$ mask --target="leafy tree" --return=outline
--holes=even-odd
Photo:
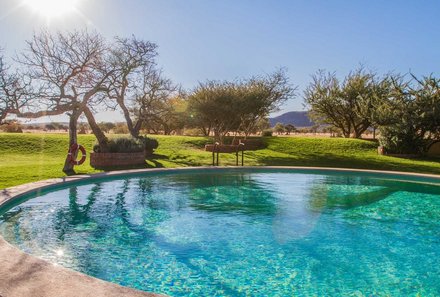
[[[101,122],[99,123],[98,124],[99,128],[105,133],[109,133],[112,129],[116,127],[114,123],[110,122]]]
[[[130,133],[127,125],[125,122],[118,122],[117,124],[116,122],[114,129],[113,127],[113,132],[116,134],[128,134]]]
[[[367,72],[361,67],[348,75],[341,83],[334,73],[327,73],[320,71],[312,77],[312,82],[307,88],[304,94],[305,104],[310,107],[310,115],[313,120],[318,123],[331,125],[341,130],[344,137],[349,137],[360,138],[363,132],[373,124],[371,115],[375,108],[387,95],[383,80],[378,79],[376,74],[371,72]]]
[[[278,135],[284,133],[286,131],[285,127],[282,123],[278,123],[274,126],[273,131],[276,132]]]
[[[265,118],[272,112],[279,110],[279,106],[287,100],[294,97],[295,95],[296,88],[290,84],[284,69],[280,69],[272,74],[262,77],[254,77],[247,81],[241,82],[241,92],[239,102],[240,102],[238,112],[240,116],[240,123],[239,132],[243,132],[247,136],[253,131],[260,120]]]
[[[394,153],[413,154],[422,153],[431,139],[438,139],[440,132],[440,80],[431,76],[425,77],[420,80],[413,76],[412,80],[406,81],[401,77],[396,76],[389,78],[388,82],[389,92],[389,96],[376,110],[374,114],[374,119],[379,124],[380,138],[380,144],[386,148],[388,152]]]
[[[227,82],[208,81],[200,84],[189,97],[188,102],[188,108],[191,119],[190,124],[193,124],[201,129],[204,133],[204,135],[209,135],[212,130],[215,138],[219,142],[223,143],[223,138],[228,132],[237,130],[240,124],[240,119],[236,112],[239,108],[237,98],[238,97],[235,83]]]
[[[296,127],[295,126],[291,124],[287,124],[286,126],[285,124],[285,130],[287,134],[289,134],[296,131]]]
[[[14,120],[7,120],[9,121],[4,121],[3,124],[0,125],[0,130],[2,130],[7,133],[23,133],[22,125],[18,122]]]
[[[174,132],[180,131],[184,129],[187,117],[186,111],[187,103],[181,96],[177,96],[166,100],[161,100],[156,102],[156,104],[161,106],[156,106],[147,113],[145,115],[144,128],[157,134],[162,133],[166,135],[169,135]]]
[[[262,131],[261,136],[265,137],[269,137],[273,135],[273,130],[271,129],[266,129]]]
[[[243,133],[247,136],[253,131],[260,120],[265,118],[271,112],[276,111],[285,100],[294,96],[295,88],[290,85],[284,71],[281,70],[264,77],[256,77],[246,80],[239,80],[228,82],[209,81],[205,83],[201,83],[190,95],[188,99],[188,112],[190,116],[190,123],[200,128],[207,136],[212,131],[216,140],[222,143],[225,135],[230,132]]]
[[[51,131],[56,130],[56,128],[54,124],[52,123],[48,124],[45,125],[45,130],[47,130]]]
[[[268,118],[267,117],[263,117],[258,120],[256,124],[256,131],[254,132],[261,132],[265,130],[270,129],[270,122]]]

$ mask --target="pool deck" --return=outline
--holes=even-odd
[[[22,252],[5,241],[4,239],[0,238],[0,296],[5,297],[90,297],[121,297],[130,296],[134,297],[161,296],[156,294],[149,293],[135,290],[104,281],[67,269],[55,265]]]
[[[50,263],[23,252],[9,244],[0,235],[0,297],[129,297],[165,296],[132,289],[124,287],[76,272]],[[178,172],[192,170],[219,170],[215,167],[199,167],[197,168],[157,169],[149,169],[117,171],[92,175],[81,175],[40,181],[0,190],[0,206],[19,197],[24,194],[34,192],[57,185],[66,185],[81,180],[94,179],[159,172]],[[220,167],[225,170],[232,169],[257,170],[271,169],[315,171],[332,171],[354,173],[391,174],[395,176],[430,178],[440,182],[440,176],[436,175],[400,172],[334,168],[305,167]]]

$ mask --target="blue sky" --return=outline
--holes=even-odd
[[[280,67],[287,67],[292,83],[299,86],[299,96],[285,105],[282,111],[303,110],[302,91],[310,80],[310,75],[320,69],[335,71],[341,77],[361,63],[380,73],[391,71],[405,73],[411,71],[417,75],[435,73],[439,70],[440,39],[440,1],[375,1],[338,0],[328,1],[294,1],[226,0],[222,1],[182,0],[79,0],[78,11],[50,20],[32,11],[24,5],[20,6],[21,0],[0,0],[0,46],[7,49],[9,54],[24,47],[24,40],[30,37],[34,31],[46,26],[53,29],[66,30],[85,27],[94,28],[107,37],[135,35],[159,44],[159,63],[170,78],[189,89],[205,79],[227,79],[269,73]]]

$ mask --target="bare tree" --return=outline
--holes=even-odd
[[[8,114],[14,113],[25,105],[29,99],[27,95],[26,88],[29,84],[26,80],[20,79],[20,75],[17,73],[10,73],[9,68],[6,64],[4,57],[0,49],[0,125],[3,123]]]
[[[170,121],[177,118],[177,113],[175,110],[175,103],[180,97],[178,87],[172,83],[172,81],[164,77],[161,70],[153,68],[146,71],[142,77],[142,81],[136,92],[134,93],[131,112],[133,116],[137,119],[137,123],[148,125],[149,121],[160,125],[164,133],[165,134],[169,134],[173,128],[171,126]],[[134,129],[134,134],[139,133],[139,125],[135,131]]]
[[[152,121],[163,116],[169,109],[166,103],[177,89],[169,79],[163,77],[162,71],[156,68],[155,59],[157,46],[153,43],[132,38],[117,38],[113,49],[111,62],[117,70],[111,76],[107,94],[121,109],[126,120],[130,134],[134,137],[139,137],[140,130],[144,125],[145,122]]]
[[[34,104],[25,110],[18,113],[20,117],[34,118],[43,116],[65,114],[69,116],[69,146],[77,142],[77,124],[79,116],[84,112],[97,138],[101,145],[101,149],[105,151],[107,139],[104,134],[93,128],[94,118],[89,106],[97,95],[104,90],[104,83],[113,71],[107,67],[104,59],[107,47],[102,37],[98,34],[85,31],[77,31],[69,33],[58,33],[54,34],[44,31],[39,34],[34,34],[33,38],[27,42],[27,49],[17,60],[27,68],[27,75],[32,81],[34,87],[40,91],[33,96],[39,98],[34,100]],[[69,173],[73,172],[73,168],[67,157],[63,171]]]

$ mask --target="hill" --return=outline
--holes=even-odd
[[[314,125],[314,123],[309,119],[308,114],[307,116],[308,111],[291,111],[293,112],[288,112],[273,118],[269,118],[270,123],[271,127],[275,127],[276,123],[281,123],[285,125],[290,124],[291,124],[298,128],[305,127],[310,127]]]

